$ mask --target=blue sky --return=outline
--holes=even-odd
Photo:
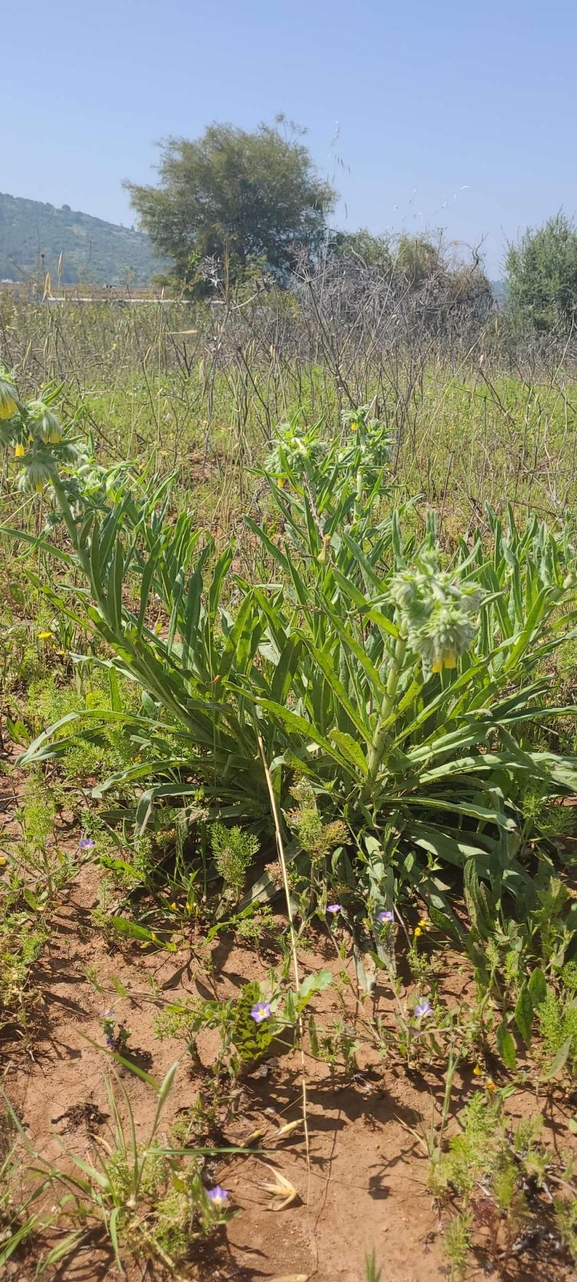
[[[372,231],[446,229],[448,239],[477,245],[482,239],[490,275],[499,275],[506,241],[563,207],[571,215],[577,211],[576,123],[577,7],[571,0],[485,0],[484,4],[452,0],[203,0],[102,0],[89,5],[67,0],[20,0],[3,8],[0,131],[0,191],[61,204],[130,226],[134,219],[121,181],[153,182],[158,140],[171,134],[194,137],[213,119],[251,128],[281,111],[308,129],[307,142],[318,165],[342,193],[334,224],[350,229],[365,225]]]

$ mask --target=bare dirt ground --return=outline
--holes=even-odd
[[[444,1091],[443,1072],[422,1075],[382,1064],[374,1051],[359,1052],[357,1073],[331,1075],[330,1067],[305,1055],[309,1152],[302,1130],[276,1142],[276,1129],[302,1116],[302,1065],[300,1049],[267,1060],[235,1086],[234,1111],[223,1120],[221,1144],[248,1146],[245,1154],[209,1161],[207,1175],[230,1191],[234,1215],[182,1273],[196,1282],[281,1282],[364,1282],[364,1257],[374,1249],[384,1282],[429,1282],[450,1276],[442,1246],[444,1222],[427,1188],[429,1162],[414,1132],[439,1107]],[[133,1061],[159,1081],[175,1059],[181,1060],[160,1138],[170,1143],[170,1127],[208,1085],[218,1035],[204,1031],[199,1042],[201,1065],[194,1067],[181,1042],[157,1039],[152,1024],[162,1001],[200,995],[228,998],[250,979],[265,979],[272,959],[225,938],[214,944],[208,967],[207,954],[188,946],[175,953],[143,950],[135,943],[111,944],[93,919],[100,871],[88,864],[63,895],[34,978],[43,1000],[34,1037],[22,1040],[15,1029],[0,1045],[3,1086],[38,1152],[61,1162],[63,1144],[81,1156],[89,1156],[93,1135],[108,1136],[111,1114],[104,1083],[108,1067],[100,1015],[110,1005],[129,1028]],[[544,1235],[509,1260],[505,1276],[515,1282],[564,1282],[575,1275],[565,1255]],[[545,1111],[547,1142],[565,1149],[574,1141],[567,1125],[573,1106],[559,1091],[539,1100],[529,1088],[511,1097],[511,1116]],[[67,1261],[51,1275],[63,1282],[83,1282],[120,1276],[112,1254],[95,1246]],[[142,1137],[151,1124],[156,1098],[147,1083],[120,1069]],[[328,966],[342,970],[330,939],[319,934],[300,958],[303,974]],[[272,1182],[271,1166],[291,1182],[298,1195],[284,1210],[273,1210],[271,1195],[262,1185]],[[37,1261],[32,1253],[9,1261],[0,1277],[33,1282]],[[458,958],[449,962],[440,983],[449,1001],[466,983]],[[477,1086],[469,1068],[456,1078],[451,1112],[456,1113]],[[161,1277],[151,1260],[129,1267],[130,1282]],[[331,988],[314,1001],[319,1017],[340,1013]],[[466,1276],[488,1277],[481,1251],[478,1264]],[[351,965],[350,1020],[358,1013]],[[388,1013],[385,996],[378,1000],[377,1012]]]

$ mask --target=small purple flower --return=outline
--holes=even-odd
[[[415,1007],[415,1014],[419,1019],[432,1013],[432,1007],[428,1000],[425,1000],[418,1002]]]
[[[115,1017],[115,1010],[111,1008],[102,1013],[100,1018],[103,1031],[106,1036],[106,1044],[109,1049],[115,1049],[114,1023]]]
[[[377,924],[382,925],[394,922],[394,915],[393,911],[389,910],[384,910],[379,912],[376,918]]]
[[[78,846],[78,850],[89,850],[94,848],[95,843],[92,839],[88,837],[84,837],[79,841]]]
[[[206,1193],[208,1197],[215,1207],[220,1208],[226,1206],[230,1197],[230,1193],[222,1187],[217,1185]]]
[[[327,905],[326,911],[331,914],[336,915],[342,911],[342,906],[337,903]]]
[[[256,1023],[260,1023],[269,1018],[271,1014],[271,1008],[269,1003],[263,1002],[257,1002],[251,1010],[250,1015]]]

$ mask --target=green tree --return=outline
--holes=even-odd
[[[410,286],[418,288],[445,269],[440,251],[426,236],[412,236],[404,232],[399,238],[394,263],[396,272]]]
[[[328,255],[333,260],[348,262],[355,261],[365,268],[377,268],[391,271],[392,261],[389,240],[386,235],[374,235],[364,228],[354,232],[336,231],[332,233],[328,249]]]
[[[508,303],[510,315],[517,323],[528,324],[540,330],[550,330],[560,324],[573,323],[577,308],[577,229],[573,221],[560,212],[537,230],[527,230],[516,245],[509,245],[506,261],[508,285]]]
[[[173,261],[177,278],[198,294],[206,291],[206,260],[216,260],[221,278],[240,279],[256,260],[281,280],[286,279],[301,253],[314,254],[325,235],[325,218],[337,198],[331,186],[320,178],[306,146],[295,135],[294,130],[281,131],[282,117],[272,126],[262,125],[253,133],[225,124],[211,124],[199,139],[170,138],[163,146],[159,167],[160,183],[158,187],[125,183],[139,218],[154,246]]]

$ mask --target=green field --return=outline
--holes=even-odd
[[[494,314],[482,325],[441,324],[417,308],[397,320],[337,295],[247,291],[231,302],[42,306],[0,294],[0,589],[0,767],[6,787],[0,848],[0,1031],[15,1058],[28,1055],[35,1090],[64,1091],[61,1065],[51,1066],[43,1088],[35,1057],[75,1036],[72,984],[86,984],[85,1084],[109,1053],[110,1082],[89,1098],[112,1117],[113,1136],[81,1158],[77,1136],[59,1157],[41,1121],[26,1135],[7,1080],[6,1135],[0,1155],[0,1260],[51,1278],[93,1240],[117,1269],[153,1258],[160,1276],[199,1278],[222,1265],[232,1194],[214,1192],[235,1174],[248,1242],[252,1211],[242,1201],[247,1145],[263,1147],[271,1208],[298,1206],[298,1195],[271,1139],[264,1084],[270,1071],[289,1112],[273,1124],[305,1123],[296,1161],[306,1237],[315,1139],[341,1090],[354,1105],[346,1131],[352,1155],[362,1073],[384,1093],[405,1081],[408,1105],[390,1150],[420,1179],[435,1209],[414,1240],[416,1276],[468,1278],[479,1265],[499,1276],[568,1278],[577,1256],[576,1152],[577,978],[575,685],[577,378],[568,349],[511,342]],[[64,927],[70,937],[68,1014],[50,1005],[47,975]],[[376,1282],[385,1245],[367,1207],[366,1260],[346,1257],[347,1267]],[[297,1251],[288,1271],[272,1243],[264,1261],[277,1281],[308,1277],[312,1261]],[[173,1051],[195,1097],[175,1112]],[[252,1119],[255,1141],[236,1138],[243,1113]],[[320,1238],[319,1282],[333,1276]],[[430,1261],[419,1245],[428,1231],[435,1243]]]

